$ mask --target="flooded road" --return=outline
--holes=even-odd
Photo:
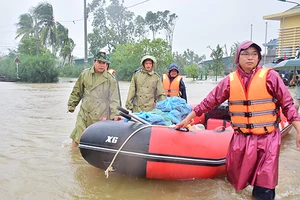
[[[72,149],[69,136],[74,127],[78,110],[73,113],[67,113],[67,100],[75,82],[68,79],[62,79],[59,83],[49,84],[0,83],[0,135],[1,139],[0,164],[0,199],[10,200],[19,199],[60,199],[123,200],[184,200],[195,199],[251,199],[252,187],[247,187],[244,191],[236,192],[224,177],[206,180],[170,181],[132,178],[112,173],[107,180],[103,171],[90,165],[82,158],[78,149]],[[280,161],[279,184],[276,190],[277,194],[276,199],[300,199],[300,152],[296,149],[295,140],[295,129],[282,140]],[[217,83],[211,82],[193,82],[186,78],[186,84],[189,104],[199,103]],[[125,104],[129,83],[120,81],[120,88],[123,106]]]

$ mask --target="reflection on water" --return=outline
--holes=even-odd
[[[121,199],[128,200],[150,200],[155,199],[159,200],[200,199],[249,199],[251,195],[251,186],[240,192],[235,191],[227,181],[225,176],[214,179],[206,180],[172,181],[141,179],[129,177],[113,173],[112,172],[107,180],[103,171],[90,165],[82,158],[78,149],[72,149],[69,135],[74,127],[78,108],[74,114],[67,113],[67,102],[74,83],[67,80],[62,80],[58,83],[50,84],[29,84],[0,82],[0,107],[1,111],[0,120],[0,134],[2,142],[0,157],[0,189],[1,199],[90,199],[117,200]],[[299,151],[295,147],[295,133],[294,131],[282,140],[282,147],[280,161],[279,185],[276,190],[278,199],[300,199]],[[186,84],[189,104],[195,104],[201,101],[217,83],[211,82],[200,82],[194,83],[186,79]],[[123,106],[125,104],[129,82],[120,82],[120,88]]]

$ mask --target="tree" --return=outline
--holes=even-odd
[[[64,66],[65,62],[65,61],[68,57],[68,64],[71,64],[72,62],[72,53],[75,47],[75,43],[74,42],[68,35],[68,29],[66,28],[58,22],[56,22],[57,37],[58,41],[57,44],[57,48],[60,50],[59,55],[63,58],[63,62],[62,66]]]
[[[145,22],[147,26],[152,32],[152,39],[155,39],[156,37],[157,32],[161,29],[162,25],[162,14],[161,12],[153,13],[152,11],[148,11],[145,18]]]
[[[223,49],[219,46],[221,45],[217,45],[216,49],[210,49],[212,50],[212,54],[211,52],[210,56],[213,60],[214,61],[213,68],[213,69],[215,73],[216,80],[217,82],[217,76],[221,74],[223,74],[224,64],[222,59],[223,57]]]
[[[33,56],[36,55],[36,40],[34,36],[32,36],[28,38],[23,38],[25,39],[21,40],[18,46],[18,50],[19,54],[29,55]],[[39,53],[43,53],[42,54],[46,52],[46,49],[44,47],[40,47],[39,49]]]
[[[68,32],[66,28],[58,22],[54,22],[53,9],[52,5],[46,2],[42,2],[44,3],[39,3],[36,7],[32,7],[28,13],[23,14],[19,16],[19,21],[16,25],[17,27],[16,38],[21,38],[20,42],[28,39],[34,37],[35,39],[35,51],[37,55],[40,53],[40,49],[44,47],[51,47],[52,53],[55,54],[59,49],[63,48],[64,42],[69,40],[68,36]]]
[[[146,24],[145,20],[142,16],[138,15],[135,19],[135,34],[134,36],[138,39],[136,39],[138,42],[146,38],[146,33],[147,35],[148,31],[146,28]]]
[[[185,74],[187,74],[187,76],[193,78],[193,80],[197,79],[199,76],[199,74],[198,69],[199,69],[196,65],[192,64],[190,65],[185,67],[184,70]]]
[[[179,72],[183,74],[184,72],[185,74],[185,69],[184,71],[185,66],[192,65],[194,65],[198,67],[200,62],[201,62],[205,59],[205,55],[200,56],[192,51],[193,50],[188,49],[182,54],[177,53],[179,52],[173,53],[173,57],[175,61],[179,68]]]
[[[132,75],[135,71],[140,65],[141,58],[145,55],[150,55],[154,56],[157,60],[157,66],[155,70],[160,74],[165,73],[168,69],[169,64],[173,62],[172,55],[168,47],[168,43],[162,39],[148,40],[150,39],[145,39],[138,43],[130,43],[123,45],[118,45],[115,51],[111,55],[111,63],[115,64],[111,67],[117,71],[117,76],[119,80],[123,80],[127,81],[131,80]]]
[[[236,64],[235,65],[236,52],[239,45],[239,42],[236,42],[231,46],[230,51],[230,58],[232,65],[231,63],[231,67],[230,71],[233,71]]]
[[[199,65],[198,64],[206,58],[204,54],[201,56],[198,55],[193,51],[189,49],[185,50],[187,51],[184,51],[183,55],[186,59],[187,63],[187,65],[195,64]]]
[[[39,3],[33,10],[34,17],[35,16],[38,20],[38,24],[41,28],[41,36],[42,44],[47,47],[48,45],[52,47],[52,53],[55,54],[55,49],[57,41],[57,38],[56,25],[54,20],[53,9],[52,5],[46,2],[41,2],[43,3]]]
[[[111,52],[115,49],[118,44],[124,44],[134,42],[134,13],[127,10],[119,3],[119,0],[110,0],[111,4],[105,7],[105,2],[101,0],[93,0],[93,2],[88,5],[88,9],[89,13],[93,15],[93,20],[92,24],[93,28],[93,33],[88,34],[88,40],[90,44],[90,50],[92,54],[94,54],[103,48],[108,48],[108,51]]]
[[[71,64],[72,62],[72,53],[75,46],[75,45],[74,41],[70,38],[68,38],[68,40],[64,45],[60,52],[60,56],[63,58],[63,62],[62,66],[64,66],[66,58],[68,58],[68,64]]]
[[[20,59],[21,61],[19,65],[19,76],[23,82],[42,83],[48,83],[57,82],[58,80],[58,71],[56,67],[55,66],[55,59],[53,56],[48,53],[44,53],[43,55],[33,56],[24,55],[20,55]]]
[[[17,28],[15,40],[16,39],[20,37],[21,37],[21,41],[25,39],[28,39],[30,36],[34,36],[35,31],[34,28],[34,22],[32,16],[28,13],[26,13],[19,16],[19,22],[16,24]]]
[[[187,66],[187,61],[185,57],[181,54],[180,54],[177,52],[173,52],[173,55],[174,61],[177,65],[179,69],[179,73],[181,74],[185,74],[184,67]]]
[[[160,13],[162,13],[162,28],[165,30],[166,40],[168,42],[170,50],[172,51],[173,37],[176,21],[176,20],[178,17],[175,13],[171,14],[170,15],[170,11],[166,10],[165,11]]]

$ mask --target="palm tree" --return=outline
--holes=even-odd
[[[68,42],[64,45],[60,52],[60,56],[63,58],[63,62],[62,66],[64,66],[66,60],[68,57],[68,63],[71,64],[72,62],[72,57],[73,59],[72,53],[74,49],[75,45],[74,41],[70,38],[68,38]]]
[[[52,53],[55,54],[58,50],[62,51],[65,45],[69,45],[68,49],[68,53],[66,57],[71,58],[73,49],[75,45],[73,40],[68,37],[68,29],[66,28],[58,22],[55,22],[53,14],[53,9],[52,5],[46,2],[42,2],[44,3],[39,3],[36,7],[32,7],[29,12],[30,13],[23,14],[19,16],[19,22],[15,25],[19,28],[17,28],[16,38],[21,38],[21,42],[31,37],[35,37],[36,49],[36,54],[38,55],[40,51],[40,43],[46,48],[52,47]]]
[[[19,16],[19,22],[15,25],[17,26],[17,30],[15,39],[21,37],[21,40],[28,38],[30,37],[28,36],[33,36],[34,34],[34,24],[33,19],[31,15],[27,13],[26,13]]]
[[[57,48],[60,49],[60,55],[63,59],[63,67],[66,59],[67,57],[69,65],[72,61],[72,53],[74,49],[75,45],[74,41],[68,36],[68,29],[58,22],[56,22],[57,38]]]
[[[37,6],[33,8],[33,14],[37,20],[37,24],[40,28],[41,38],[42,44],[46,46],[47,47],[48,45],[52,47],[52,53],[56,54],[55,53],[55,50],[57,39],[56,22],[55,24],[53,13],[53,9],[52,5],[47,2],[42,2],[37,5]]]

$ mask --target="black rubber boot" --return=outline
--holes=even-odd
[[[253,187],[252,196],[257,200],[274,200],[275,198],[275,189],[271,189],[265,188],[259,186],[255,186]]]

